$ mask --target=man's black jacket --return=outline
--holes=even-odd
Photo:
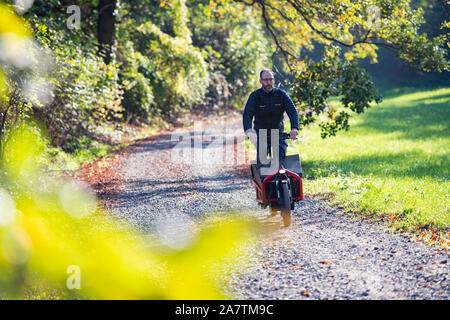
[[[267,93],[261,88],[251,93],[244,110],[243,117],[243,121],[244,131],[247,132],[247,130],[252,129],[252,119],[254,116],[254,129],[278,129],[282,132],[284,129],[283,115],[285,111],[289,117],[291,124],[291,129],[299,129],[299,122],[298,113],[292,101],[288,95],[284,90],[277,88],[273,88],[271,92]]]

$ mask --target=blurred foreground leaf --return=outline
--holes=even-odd
[[[2,36],[6,34],[11,36],[13,35],[16,37],[28,37],[32,34],[29,29],[25,23],[23,19],[16,15],[12,8],[7,6],[4,4],[0,3],[0,35]]]
[[[73,284],[80,287],[76,291],[82,298],[109,299],[210,299],[225,298],[218,289],[215,277],[220,276],[218,265],[225,259],[230,259],[235,251],[250,234],[250,226],[239,217],[217,219],[213,222],[206,222],[190,245],[181,250],[168,249],[159,243],[146,240],[124,224],[102,213],[90,191],[70,181],[42,177],[36,167],[45,145],[38,130],[25,126],[12,134],[6,145],[2,166],[8,174],[0,186],[0,260],[0,287],[11,297],[23,297],[22,286],[29,273],[37,273],[44,279],[57,287],[72,289]],[[7,213],[3,208],[9,208]]]

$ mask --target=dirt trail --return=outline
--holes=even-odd
[[[306,198],[298,205],[293,213],[292,225],[288,228],[283,227],[279,216],[269,218],[268,209],[263,210],[257,205],[248,167],[240,156],[238,162],[219,165],[207,165],[199,166],[179,161],[181,157],[174,157],[174,147],[181,142],[168,133],[141,140],[125,150],[115,159],[113,171],[121,177],[121,183],[115,185],[113,192],[100,186],[97,191],[115,216],[123,218],[146,232],[159,235],[169,246],[181,246],[190,237],[189,228],[199,219],[209,215],[230,210],[238,211],[255,217],[261,226],[249,267],[234,274],[226,289],[237,298],[251,299],[448,299],[450,295],[448,253],[427,247],[421,243],[410,242],[406,237],[385,232],[379,225],[353,219],[322,202]],[[230,157],[236,150],[233,133],[240,130],[240,122],[205,124],[199,132],[203,132],[205,140],[192,143],[193,149],[207,157]],[[198,136],[191,129],[180,133],[195,140]]]

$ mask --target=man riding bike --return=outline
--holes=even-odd
[[[271,140],[271,129],[278,129],[278,136],[284,132],[284,112],[286,112],[290,120],[291,127],[290,138],[295,141],[298,135],[299,121],[298,113],[292,101],[288,95],[284,90],[278,88],[274,88],[274,77],[272,71],[268,69],[265,69],[260,72],[260,78],[261,88],[251,93],[245,107],[243,115],[243,125],[245,133],[253,144],[257,143],[257,159],[258,163],[264,162],[260,160],[267,158],[267,154],[272,154],[271,149],[272,145]],[[278,144],[279,154],[279,163],[283,163],[286,156],[287,148],[287,142],[283,139],[278,139],[274,142]],[[261,156],[259,146],[261,142],[261,133],[260,129],[267,129],[267,137],[266,141],[267,149]],[[252,127],[252,120],[254,117],[254,127]]]

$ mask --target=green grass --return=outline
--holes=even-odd
[[[303,141],[292,143],[289,153],[299,153],[306,178],[304,182],[304,189],[307,194],[332,194],[334,201],[372,216],[389,217],[395,227],[411,231],[426,227],[441,234],[450,227],[449,196],[450,106],[450,87],[423,91],[408,89],[397,89],[384,94],[385,100],[379,105],[375,105],[362,115],[356,115],[352,118],[350,131],[338,133],[336,137],[332,137],[324,140],[320,139],[320,130],[316,125],[301,131]]]
[[[85,163],[92,162],[100,158],[108,155],[131,144],[137,140],[147,137],[158,132],[158,127],[136,127],[126,126],[119,130],[113,126],[105,126],[100,129],[102,135],[110,138],[110,142],[105,142],[100,139],[95,140],[85,137],[79,137],[65,147],[69,149],[65,152],[59,147],[47,146],[46,153],[45,166],[50,170],[59,170],[63,169],[72,171],[77,169]]]

